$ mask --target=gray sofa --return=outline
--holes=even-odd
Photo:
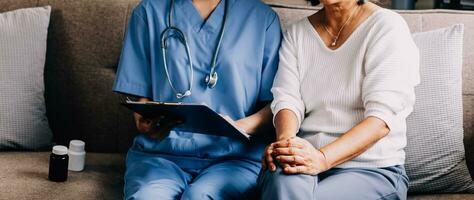
[[[132,141],[135,131],[131,113],[119,105],[119,97],[111,92],[124,33],[129,15],[134,6],[138,4],[139,0],[0,0],[0,12],[21,8],[47,5],[51,5],[53,9],[48,42],[47,64],[45,73],[47,113],[51,127],[54,133],[54,141],[59,144],[65,144],[72,139],[81,139],[85,141],[88,153],[85,172],[70,172],[68,181],[64,183],[54,183],[47,180],[49,152],[0,152],[0,199],[120,199],[122,195],[124,164],[125,153]],[[466,29],[464,55],[464,120],[466,152],[467,159],[471,172],[474,172],[474,77],[474,12],[464,12],[441,10],[429,10],[427,11],[400,11],[414,32],[429,30],[459,22],[464,23]],[[273,5],[284,25],[315,12],[311,8],[299,7],[287,7],[280,5]],[[466,194],[439,194],[435,195],[410,195],[409,199],[474,199],[474,195]]]

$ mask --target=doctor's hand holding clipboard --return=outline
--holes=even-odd
[[[134,114],[134,118],[137,129],[139,132],[147,135],[151,138],[158,140],[160,140],[166,137],[171,130],[176,126],[182,123],[182,120],[177,118],[173,119],[174,118],[166,118],[164,115],[160,116],[150,119],[143,116],[135,112]],[[140,102],[149,102],[150,100],[146,98],[141,98],[137,101]],[[161,126],[156,126],[159,124]]]
[[[214,112],[208,107],[204,105],[194,104],[169,103],[161,102],[153,102],[145,98],[141,98],[136,101],[132,101],[128,100],[122,104],[135,112],[134,115],[136,126],[139,132],[143,133],[156,140],[160,140],[168,136],[171,130],[190,131],[199,133],[224,136],[237,138],[245,141],[249,141],[251,135],[261,131],[254,124],[261,123],[258,116],[265,113],[256,113],[255,117],[249,117],[234,121],[231,117]]]

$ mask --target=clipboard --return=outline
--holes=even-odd
[[[168,116],[177,117],[183,120],[183,123],[175,127],[173,130],[194,132],[219,136],[230,137],[246,141],[250,141],[250,135],[244,132],[207,106],[202,104],[182,103],[154,102],[145,102],[125,101],[122,105],[137,113],[148,118],[154,118],[160,116]]]

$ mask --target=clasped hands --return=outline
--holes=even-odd
[[[276,171],[277,166],[282,168],[283,173],[290,174],[301,174],[316,175],[329,169],[329,165],[323,152],[317,149],[310,143],[306,140],[298,137],[292,137],[285,139],[279,140],[267,146],[262,157],[262,168],[267,169],[273,172]]]

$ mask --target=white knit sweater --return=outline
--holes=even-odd
[[[379,9],[361,24],[357,28],[341,47],[335,50],[328,49],[307,18],[303,19],[289,28],[286,33],[280,51],[280,64],[272,90],[274,97],[272,108],[274,115],[283,109],[290,109],[296,114],[300,127],[299,136],[308,140],[318,149],[332,142],[366,118],[370,116],[376,117],[386,122],[390,130],[389,134],[356,158],[337,166],[341,168],[358,167],[385,167],[404,164],[405,156],[404,148],[406,144],[406,118],[412,112],[415,99],[414,88],[419,82],[419,52],[412,38],[407,25],[401,16],[394,12],[386,9]]]

